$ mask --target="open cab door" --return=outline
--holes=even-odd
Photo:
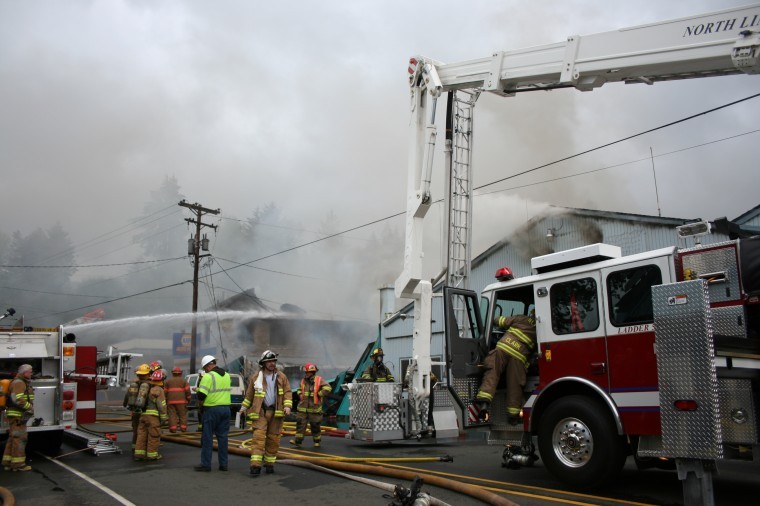
[[[455,378],[462,379],[479,376],[481,371],[479,365],[483,360],[488,350],[483,334],[483,323],[478,301],[478,295],[473,291],[450,287],[444,287],[444,304],[446,357],[447,367],[451,375]]]

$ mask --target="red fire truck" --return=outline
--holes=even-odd
[[[129,379],[129,360],[132,354],[109,354],[99,358],[96,347],[77,345],[75,334],[65,332],[63,327],[53,328],[27,328],[21,329],[8,329],[0,332],[0,379],[12,379],[21,364],[30,364],[33,368],[32,385],[34,393],[34,415],[28,422],[29,444],[50,450],[60,447],[65,431],[75,432],[78,424],[94,423],[96,418],[96,390],[125,384]],[[7,423],[4,410],[0,422],[0,437],[7,438]]]

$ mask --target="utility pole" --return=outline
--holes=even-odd
[[[195,219],[190,218],[186,218],[185,221],[195,224],[196,228],[195,236],[188,241],[188,255],[193,256],[193,290],[192,311],[193,313],[191,335],[191,348],[189,369],[190,373],[194,373],[196,369],[197,333],[197,320],[196,316],[198,305],[199,265],[201,258],[210,256],[210,254],[200,255],[202,245],[204,251],[208,251],[208,240],[204,235],[203,242],[201,240],[201,227],[218,228],[214,225],[208,224],[202,222],[202,216],[206,214],[219,215],[220,209],[215,210],[206,208],[197,203],[193,204],[189,204],[184,199],[179,202],[179,206],[189,208],[195,215]]]

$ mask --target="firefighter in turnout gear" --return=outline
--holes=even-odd
[[[382,348],[377,348],[372,351],[371,357],[374,362],[367,367],[361,376],[359,381],[364,382],[395,382],[394,378],[387,367],[383,362],[384,354]]]
[[[162,457],[158,452],[160,443],[161,431],[161,425],[167,421],[167,414],[166,401],[163,386],[163,381],[165,374],[160,368],[151,374],[150,379],[151,388],[150,389],[145,409],[140,416],[136,445],[134,456],[134,460],[158,460]]]
[[[131,412],[132,440],[132,454],[135,451],[139,424],[139,422],[142,411],[141,409],[135,409],[130,403],[134,403],[134,399],[137,395],[141,384],[149,381],[149,377],[151,372],[149,364],[142,364],[135,369],[136,377],[128,387],[124,400],[123,405],[128,408]]]
[[[31,384],[31,378],[33,370],[32,365],[24,364],[18,368],[18,373],[9,386],[6,396],[6,415],[8,423],[8,436],[2,462],[5,471],[30,471],[32,467],[26,464],[27,422],[34,414],[34,393]]]
[[[332,391],[331,386],[320,376],[316,375],[318,369],[314,363],[307,363],[303,368],[305,375],[300,384],[299,397],[299,402],[297,408],[297,424],[295,438],[290,440],[290,444],[297,446],[301,445],[304,439],[307,423],[310,427],[314,445],[317,448],[321,446],[321,424],[323,417],[322,404],[324,396],[329,395]]]
[[[529,364],[529,359],[535,347],[536,339],[536,326],[535,313],[532,309],[528,315],[517,315],[509,317],[502,316],[494,321],[495,325],[506,331],[503,336],[485,358],[484,365],[485,370],[481,385],[476,397],[480,411],[479,418],[484,421],[489,420],[489,412],[491,403],[502,373],[506,370],[507,407],[508,423],[515,426],[521,422],[520,413],[524,403],[523,392],[527,377],[526,371]]]
[[[267,349],[262,355],[259,361],[261,370],[250,377],[248,387],[240,411],[241,415],[247,414],[246,418],[252,422],[253,428],[250,473],[253,477],[260,476],[262,464],[268,474],[273,473],[280,441],[284,417],[290,414],[292,406],[292,391],[286,375],[277,369],[277,354]]]
[[[165,382],[165,389],[167,404],[169,424],[169,430],[173,433],[177,432],[178,426],[181,432],[187,432],[188,416],[187,406],[190,400],[191,396],[189,383],[182,377],[182,369],[176,366],[172,371],[172,377]]]

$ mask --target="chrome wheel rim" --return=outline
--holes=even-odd
[[[593,437],[589,428],[584,422],[576,418],[569,417],[559,421],[556,425],[552,435],[552,446],[557,457],[563,464],[569,467],[576,468],[582,467],[589,462],[593,453]]]

